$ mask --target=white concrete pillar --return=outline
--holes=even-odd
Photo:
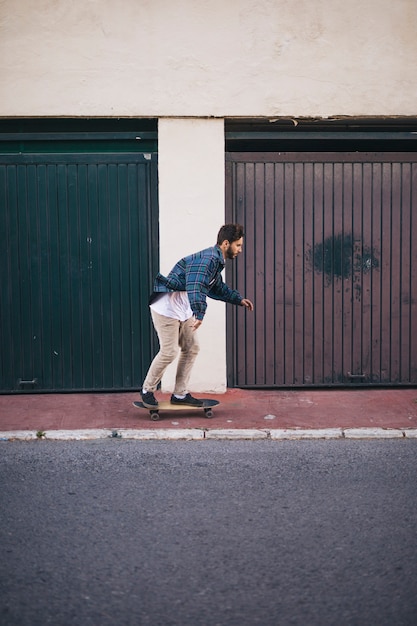
[[[225,207],[224,120],[218,119],[161,118],[158,123],[160,246],[160,271],[166,275],[176,262],[184,256],[215,244],[218,230],[225,220]],[[190,382],[190,392],[224,393],[226,389],[226,335],[225,304],[208,298],[208,308],[202,325],[198,331],[201,348]],[[169,392],[173,391],[176,362],[168,368],[162,382],[162,391]]]

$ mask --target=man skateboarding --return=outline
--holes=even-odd
[[[222,280],[221,273],[224,268],[226,259],[234,259],[242,250],[244,233],[241,224],[226,224],[220,228],[216,245],[185,257],[178,261],[166,278],[158,272],[154,282],[153,292],[149,301],[153,323],[159,340],[160,349],[151,364],[141,390],[142,403],[147,408],[151,409],[159,407],[154,393],[167,367],[177,356],[180,349],[174,392],[171,397],[171,404],[199,407],[203,405],[202,401],[191,396],[188,387],[191,371],[199,350],[199,345],[196,331],[201,325],[207,308],[206,297],[245,307],[252,312],[254,307],[251,301],[241,296],[239,292],[228,287]]]

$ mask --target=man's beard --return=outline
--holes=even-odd
[[[226,250],[226,254],[227,258],[233,260],[235,258],[235,254],[232,252],[231,248],[229,248]]]

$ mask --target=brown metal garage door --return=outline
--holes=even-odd
[[[228,153],[226,161],[226,202],[227,220],[243,223],[246,232],[244,256],[229,271],[228,279],[244,294],[255,301],[255,315],[247,315],[239,308],[230,307],[228,311],[228,386],[311,386],[355,384],[384,385],[404,385],[417,383],[417,154],[410,153]]]

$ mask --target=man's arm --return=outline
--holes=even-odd
[[[227,303],[238,305],[242,303],[243,298],[240,293],[236,290],[231,289],[228,285],[224,283],[220,274],[219,273],[214,283],[210,287],[208,294],[208,296],[214,299],[223,301]]]
[[[187,258],[186,269],[185,267],[186,288],[191,308],[196,319],[202,321],[207,308],[206,297],[211,287],[211,282],[216,275],[217,261],[214,257],[206,254],[197,254]]]
[[[207,295],[213,299],[220,300],[231,304],[245,306],[249,311],[253,311],[254,307],[252,302],[248,299],[244,298],[237,290],[233,290],[223,282],[221,273],[223,266],[220,266],[217,258],[208,255],[198,254],[187,259],[185,274],[186,276],[186,288],[190,303],[195,319],[194,330],[196,330],[202,323],[207,306],[206,299]]]

